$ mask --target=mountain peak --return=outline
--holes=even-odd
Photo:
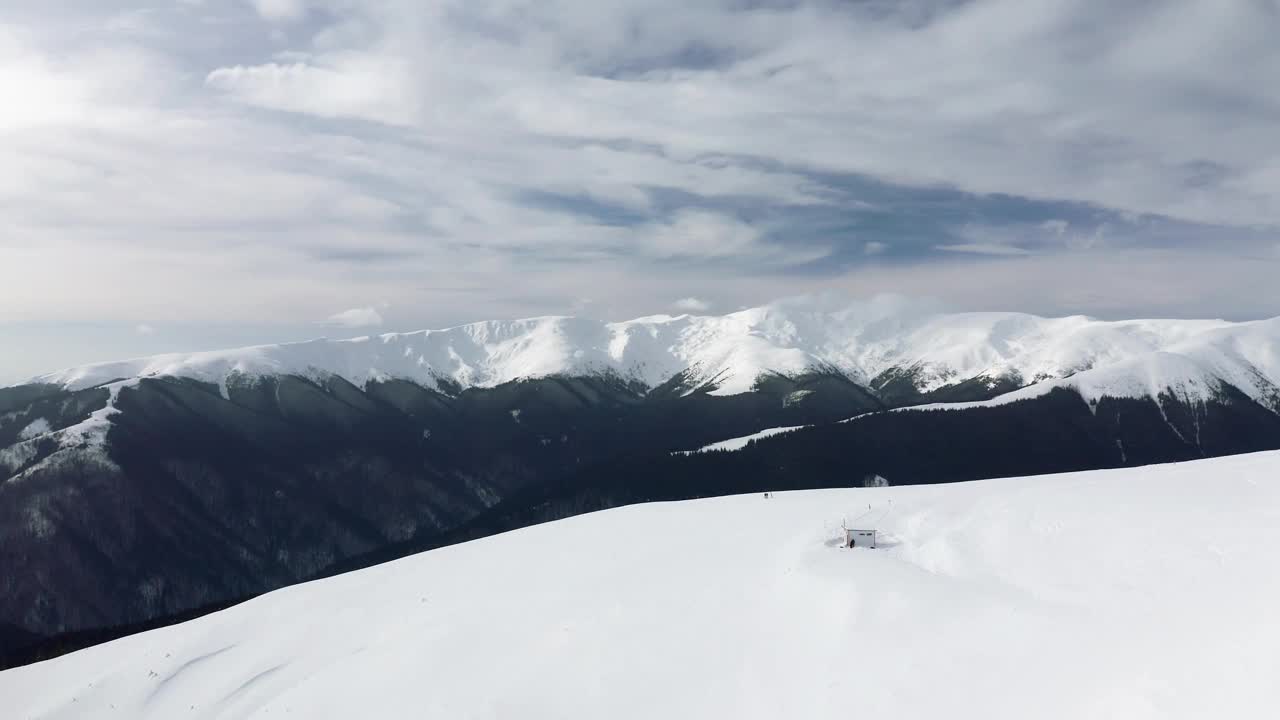
[[[123,379],[154,376],[188,377],[221,385],[232,375],[256,376],[290,374],[314,377],[339,376],[361,387],[373,380],[397,378],[427,386],[488,387],[522,379],[562,375],[614,374],[655,388],[681,373],[696,384],[712,383],[714,394],[747,393],[764,374],[793,375],[815,370],[836,371],[867,385],[891,372],[909,372],[919,392],[927,392],[977,378],[1007,378],[1019,385],[1063,380],[1089,371],[1076,383],[1088,393],[1154,394],[1171,385],[1203,393],[1219,378],[1257,397],[1274,394],[1280,375],[1280,320],[1234,323],[1218,320],[1144,320],[1102,321],[1082,316],[1047,318],[1016,312],[939,313],[923,304],[896,298],[839,304],[823,298],[779,301],[722,315],[653,315],[615,323],[563,315],[479,322],[443,329],[251,347],[211,352],[177,353],[76,367],[32,378],[32,382],[79,389]]]

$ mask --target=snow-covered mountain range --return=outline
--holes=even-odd
[[[848,304],[793,299],[722,316],[657,316],[616,323],[561,317],[471,324],[450,329],[161,356],[68,369],[0,390],[0,566],[9,570],[0,587],[0,667],[98,637],[254,596],[288,584],[445,544],[629,503],[725,495],[760,489],[797,489],[857,485],[877,476],[899,485],[1140,465],[1280,448],[1280,318],[1251,322],[1046,318],[1014,313],[941,313],[901,299]]]
[[[563,316],[475,323],[449,329],[158,356],[70,368],[31,380],[74,390],[125,379],[155,376],[189,377],[226,387],[228,378],[288,374],[316,377],[339,376],[362,388],[371,380],[404,379],[434,389],[489,387],[516,380],[554,376],[612,375],[654,388],[679,376],[684,386],[726,396],[746,392],[765,374],[795,375],[813,371],[841,373],[856,383],[875,388],[895,380],[909,382],[920,394],[972,381],[1001,382],[1010,389],[1040,384],[1040,391],[1066,383],[1087,397],[1154,397],[1169,391],[1186,401],[1211,397],[1225,382],[1270,408],[1280,407],[1280,319],[1235,323],[1216,320],[1152,320],[1102,321],[1081,316],[1046,318],[1020,313],[934,313],[900,300],[822,306],[814,301],[792,300],[718,316],[654,316],[616,323]]]
[[[5,716],[25,720],[67,718],[350,718],[354,717],[525,718],[942,718],[1271,718],[1280,710],[1280,624],[1275,621],[1280,592],[1273,554],[1280,541],[1280,453],[1262,453],[1174,465],[943,485],[762,494],[630,507],[538,526],[275,592],[213,615],[0,674]],[[840,525],[877,529],[879,549],[842,548]]]

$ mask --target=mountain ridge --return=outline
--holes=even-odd
[[[406,380],[450,395],[470,387],[493,387],[512,381],[560,376],[614,376],[652,390],[681,375],[686,392],[699,388],[720,396],[749,392],[766,374],[795,375],[816,371],[835,372],[876,391],[894,381],[923,396],[967,382],[984,382],[1013,390],[1048,381],[1054,383],[1103,368],[1129,369],[1153,379],[1146,384],[1116,378],[1080,387],[1087,396],[1157,397],[1165,387],[1185,385],[1202,399],[1215,377],[1276,409],[1280,407],[1280,318],[1243,322],[1216,320],[1097,320],[1083,316],[1048,318],[1021,313],[937,313],[903,302],[872,301],[833,307],[798,301],[781,301],[724,315],[653,315],[621,322],[605,322],[570,316],[549,316],[507,321],[484,321],[444,329],[264,345],[195,353],[174,353],[79,366],[39,375],[24,383],[78,390],[122,380],[159,376],[184,377],[218,385],[225,398],[229,381],[290,374],[321,380],[337,376],[363,389],[371,381]]]
[[[421,549],[618,505],[772,489],[847,486],[874,474],[900,485],[1136,465],[1280,448],[1280,319],[1242,323],[1219,321],[1099,321],[1079,316],[1054,319],[1016,313],[945,314],[897,301],[841,305],[786,301],[723,316],[653,316],[614,324],[559,316],[354,339],[162,356],[74,368],[41,376],[39,383],[0,389],[0,564],[13,570],[0,580],[1,665],[253,596],[293,582]],[[738,452],[678,453],[709,446]]]

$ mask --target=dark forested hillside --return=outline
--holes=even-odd
[[[849,421],[822,425],[754,441],[741,450],[697,453],[631,454],[586,467],[555,482],[531,488],[504,501],[476,519],[444,537],[447,542],[469,539],[581,513],[640,502],[665,501],[739,493],[858,486],[877,475],[894,485],[925,484],[1131,466],[1280,448],[1280,417],[1235,392],[1214,403],[1186,405],[1170,397],[1158,401],[1106,398],[1092,407],[1071,390],[1060,389],[1034,399],[993,406],[958,409],[917,409],[866,414]],[[437,545],[438,541],[385,549],[378,559]]]
[[[404,542],[437,537],[462,525],[514,493],[625,453],[664,453],[784,424],[823,423],[883,407],[874,396],[840,376],[816,374],[798,378],[766,377],[752,393],[721,397],[673,386],[649,392],[613,378],[550,378],[447,393],[400,381],[371,383],[363,390],[337,377],[323,382],[295,376],[270,377],[224,388],[177,377],[146,379],[118,391],[105,438],[59,442],[52,434],[25,441],[22,430],[39,421],[54,431],[82,423],[107,403],[107,389],[68,392],[45,386],[11,389],[0,395],[4,448],[0,450],[0,584],[0,642],[12,649],[52,636],[132,625],[250,596],[325,572],[333,566]]]
[[[610,377],[556,377],[478,389],[431,390],[403,381],[375,382],[362,389],[336,377],[323,382],[294,375],[220,387],[187,379],[151,377],[114,391],[105,438],[68,442],[56,433],[22,439],[33,421],[57,428],[92,428],[109,396],[105,388],[70,392],[48,387],[17,388],[0,393],[1,470],[0,497],[0,644],[8,658],[30,659],[253,596],[282,586],[505,530],[624,504],[750,492],[859,485],[870,475],[901,485],[1116,467],[1280,448],[1280,416],[1229,387],[1211,402],[1106,398],[1091,406],[1072,389],[1059,388],[1037,398],[986,406],[889,410],[878,396],[834,373],[799,377],[765,376],[751,393],[719,396],[673,381],[651,391]],[[758,441],[737,452],[677,453],[775,426],[811,426]],[[970,397],[995,387],[989,383],[955,390]],[[898,388],[897,403],[921,401]]]

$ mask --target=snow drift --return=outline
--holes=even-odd
[[[0,675],[6,718],[349,718],[353,717],[690,718],[1264,718],[1279,713],[1280,576],[1274,569],[1280,531],[1280,453],[1262,453],[1176,465],[934,486],[802,492],[635,506],[539,526],[272,593],[226,611]],[[880,520],[881,550],[842,550],[836,541],[840,521],[868,513]]]

